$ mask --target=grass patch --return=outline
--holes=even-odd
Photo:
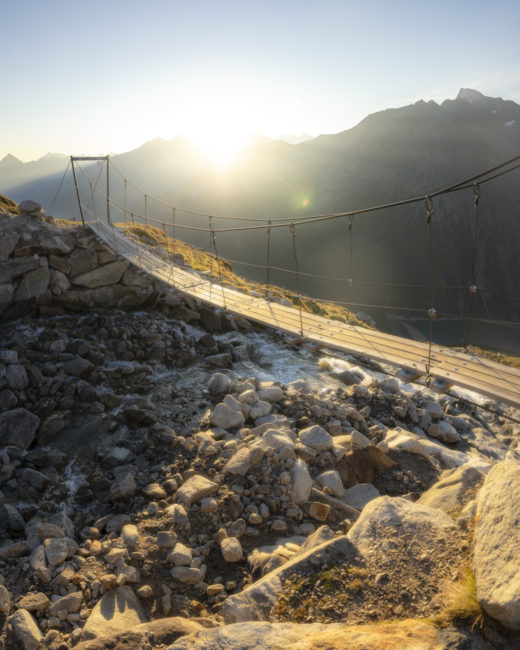
[[[494,348],[487,347],[483,348],[474,346],[468,346],[468,350],[477,356],[491,360],[495,362],[515,368],[520,370],[520,356],[507,352],[503,352]]]
[[[0,194],[0,212],[7,212],[11,214],[20,214],[19,208],[17,203],[6,197]]]
[[[468,563],[465,567],[459,579],[450,585],[447,589],[444,595],[444,603],[441,613],[432,619],[432,622],[439,627],[446,627],[460,622],[469,623],[474,627],[481,627],[483,623],[483,619],[484,613],[477,599],[477,590],[474,575]]]
[[[221,259],[219,264],[215,256],[211,253],[179,240],[170,238],[159,228],[137,224],[119,223],[115,225],[123,230],[128,237],[136,240],[141,243],[151,247],[160,246],[168,253],[182,255],[186,264],[193,269],[197,271],[209,272],[214,280],[222,279],[223,283],[247,294],[267,297],[266,288],[263,284],[248,280],[235,273],[231,264]],[[301,306],[303,311],[342,322],[350,322],[355,325],[370,328],[370,326],[357,319],[355,315],[345,308],[332,302],[317,300],[304,296],[300,299],[296,293],[281,287],[271,285],[269,290],[271,299],[280,300],[287,300],[292,306],[297,307]]]

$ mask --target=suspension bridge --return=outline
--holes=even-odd
[[[370,358],[398,368],[397,374],[406,381],[419,381],[436,390],[445,391],[454,386],[467,389],[512,406],[520,407],[520,371],[473,354],[468,349],[458,350],[435,344],[432,335],[434,324],[438,316],[454,316],[437,310],[435,304],[435,262],[431,236],[434,201],[437,197],[464,190],[471,190],[475,219],[469,287],[464,287],[470,294],[469,311],[463,315],[466,324],[465,349],[470,340],[472,323],[493,321],[473,317],[474,299],[483,289],[477,285],[476,270],[478,249],[477,245],[480,190],[481,186],[520,169],[520,156],[427,195],[415,196],[390,203],[347,212],[296,218],[261,219],[211,215],[180,208],[148,194],[129,181],[107,157],[74,157],[70,158],[81,221],[117,253],[145,272],[198,300],[292,335],[298,343],[309,345],[315,349],[326,348]],[[304,311],[300,286],[302,276],[311,274],[300,272],[297,247],[297,231],[308,224],[332,220],[346,220],[350,237],[347,275],[342,280],[348,288],[352,288],[352,230],[355,219],[369,213],[412,204],[422,204],[429,236],[428,255],[431,265],[431,282],[428,289],[430,305],[425,314],[429,319],[429,338],[424,343],[388,334],[348,322],[341,322]],[[152,225],[175,239],[178,232],[189,231],[208,235],[208,249],[215,256],[218,272],[214,276],[199,273],[175,263],[173,256],[158,255],[148,246],[127,236],[124,229],[117,227],[117,223]],[[224,264],[237,262],[219,255],[217,240],[240,231],[264,232],[267,236],[266,261],[265,265],[249,264],[243,260],[238,263],[262,269],[266,275],[263,295],[251,295],[237,289],[224,279],[222,269]],[[297,298],[295,307],[280,303],[271,296],[270,273],[274,270],[290,273],[296,283]],[[280,228],[289,230],[293,268],[283,268],[273,265],[270,256],[270,238],[273,231]],[[122,201],[115,201],[110,191],[110,167],[118,174],[124,187]],[[144,209],[141,213],[127,206],[127,187],[142,193]],[[179,222],[179,213],[208,220],[208,227]],[[96,179],[82,167],[82,163],[96,161],[101,165]],[[150,206],[155,203],[168,211],[168,218],[156,219],[150,211]],[[77,171],[82,176],[90,191],[88,203],[82,200]],[[520,333],[520,322],[502,322]],[[104,187],[99,184],[104,167],[106,172]],[[344,302],[348,309],[356,308],[359,304]],[[217,227],[220,219],[226,220],[223,227]],[[103,209],[99,210],[99,201],[103,202]]]

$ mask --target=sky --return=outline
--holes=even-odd
[[[8,153],[28,162],[49,152],[96,155],[128,151],[155,137],[171,138],[178,134],[196,137],[216,150],[240,143],[247,134],[259,133],[275,138],[287,133],[335,133],[352,127],[370,113],[423,100],[455,98],[461,86],[520,102],[520,3],[516,0],[437,0],[431,3],[418,0],[94,0],[83,2],[67,0],[0,0],[2,45],[0,76],[3,88],[0,110],[0,159]]]

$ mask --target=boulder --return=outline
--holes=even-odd
[[[11,445],[18,447],[22,449],[27,449],[33,441],[40,422],[39,418],[24,408],[17,408],[0,414],[0,447]]]
[[[21,236],[17,233],[10,233],[8,234],[3,234],[3,235],[0,241],[0,262],[5,262],[9,257],[14,250]]]
[[[429,426],[427,431],[428,435],[444,443],[453,444],[459,441],[460,437],[455,428],[447,420],[439,420]]]
[[[380,496],[379,491],[371,484],[358,484],[346,490],[342,499],[346,503],[354,508],[361,510],[372,500]]]
[[[121,633],[137,625],[146,621],[142,607],[130,586],[124,585],[105,593],[95,606],[85,624],[81,637],[82,641]]]
[[[8,384],[11,389],[16,390],[22,390],[27,387],[29,383],[29,379],[26,371],[23,365],[14,363],[7,366],[6,373],[6,379]]]
[[[72,284],[82,286],[91,289],[97,288],[118,283],[128,266],[129,262],[122,260],[117,261],[95,268],[92,270],[81,274],[72,278]]]
[[[227,537],[222,540],[220,544],[222,555],[227,562],[237,562],[242,560],[243,556],[242,547],[240,541],[235,537]]]
[[[520,516],[520,463],[510,460],[506,460],[495,465],[488,473],[477,498],[477,509],[471,565],[476,580],[477,598],[481,606],[487,613],[505,626],[516,630],[520,630],[520,528],[518,524]]]
[[[18,206],[20,211],[24,214],[30,214],[42,211],[42,205],[36,201],[30,200],[23,200]]]
[[[40,267],[32,271],[29,271],[22,279],[17,287],[13,297],[13,302],[27,301],[43,295],[47,290],[49,286],[50,275],[48,267]]]
[[[205,629],[181,638],[168,648],[171,650],[252,650],[279,650],[283,648],[293,648],[299,650],[311,650],[319,648],[325,650],[386,650],[399,648],[409,650],[452,650],[466,648],[483,649],[484,645],[478,642],[471,633],[460,632],[452,628],[441,630],[423,621],[407,619],[403,621],[351,626],[344,623],[308,623],[304,624],[273,622],[243,622],[209,629]],[[76,645],[77,650],[98,650],[98,648],[85,648]]]
[[[114,635],[100,637],[96,639],[82,642],[75,646],[75,650],[112,650],[116,648],[124,648],[124,650],[141,650],[146,647],[162,647],[172,643],[184,635],[191,634],[204,629],[200,624],[195,621],[179,617],[161,618],[148,623],[143,623]]]
[[[23,650],[37,650],[40,646],[40,641],[43,639],[42,634],[34,617],[27,610],[19,609],[8,619],[8,627],[10,634],[14,639],[14,643],[12,647],[20,648]]]
[[[429,489],[422,494],[418,501],[421,504],[433,508],[438,508],[451,515],[457,515],[465,504],[476,496],[477,491],[484,479],[484,474],[478,469],[469,465],[464,466],[450,470],[445,470],[440,476],[438,481]]]

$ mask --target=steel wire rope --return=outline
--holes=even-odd
[[[340,213],[303,217],[300,219],[292,219],[290,223],[297,223],[297,225],[304,225],[349,216],[353,216],[370,213],[376,211],[425,201],[423,195],[403,200]],[[466,185],[471,182],[483,176],[487,173],[503,167],[520,158],[520,155],[507,162],[446,188],[426,194],[432,198],[445,193],[467,189]],[[215,229],[215,232],[230,232],[267,229],[268,224],[263,225],[247,226]],[[275,228],[285,227],[289,224],[287,219],[283,219],[283,223],[280,222],[272,223],[270,227]],[[205,231],[208,229],[192,226],[184,226],[176,225],[186,230]],[[204,217],[215,216],[202,213],[196,213],[192,211],[181,210],[188,213],[197,214]],[[520,165],[504,171],[502,175],[509,173],[520,166]],[[106,197],[102,190],[96,188],[99,193]],[[109,199],[110,203],[118,205],[113,199]],[[163,223],[156,220],[153,220],[157,223]],[[243,220],[239,218],[233,218],[237,220]],[[143,217],[143,215],[137,215]]]
[[[265,271],[266,269],[266,297],[269,302],[270,300],[270,255],[271,233],[271,220],[268,220],[268,227],[266,232],[267,234],[267,249],[266,253],[267,255]]]
[[[68,162],[65,171],[61,179],[57,190],[52,201],[49,211],[49,213],[52,213],[54,206],[55,203],[60,192],[71,162],[70,158],[69,157]]]
[[[433,253],[432,230],[432,218],[434,214],[432,198],[430,196],[426,196],[424,200],[425,204],[428,230],[428,253],[430,261],[431,273],[430,307],[428,311],[429,323],[429,331],[428,358],[426,366],[426,385],[429,387],[431,379],[431,363],[432,353],[433,331],[433,322],[437,314],[434,306],[435,302],[435,262]]]
[[[354,216],[350,214],[348,224],[348,233],[349,237],[348,252],[347,275],[347,294],[348,302],[352,302],[352,288],[353,284],[352,275],[353,242],[353,230]],[[350,324],[351,317],[351,313],[349,308],[348,313],[348,321]]]
[[[300,283],[299,268],[297,252],[296,243],[296,231],[295,224],[291,223],[289,227],[292,238],[292,244],[296,275],[297,291],[299,312],[300,324],[300,335],[303,337],[304,333],[302,311],[302,296],[300,288]]]
[[[473,188],[474,196],[474,227],[472,253],[470,285],[469,288],[470,293],[469,318],[473,317],[473,312],[475,296],[478,290],[476,282],[476,260],[478,236],[479,203],[480,195],[479,186],[476,182]],[[469,344],[471,332],[471,320],[468,320],[467,323],[465,335],[463,341],[463,346],[465,350]]]

